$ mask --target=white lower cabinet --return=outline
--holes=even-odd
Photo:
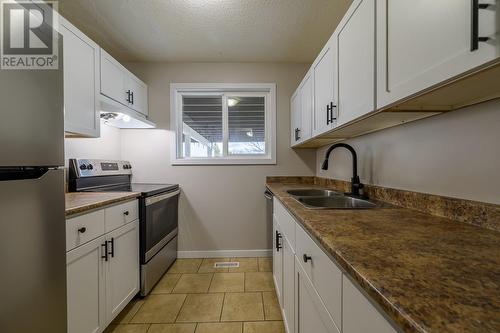
[[[307,234],[301,226],[296,225],[296,254],[298,259],[301,263],[302,267],[305,272],[320,296],[325,306],[332,317],[337,327],[341,328],[342,308],[342,281],[343,273],[337,266]]]
[[[363,333],[367,332],[378,333],[393,333],[397,332],[391,324],[351,282],[348,277],[332,259],[323,251],[294,219],[279,200],[275,199],[273,205],[274,212],[273,229],[274,242],[273,261],[273,274],[287,333]],[[291,222],[295,229],[289,227]]]
[[[298,258],[296,258],[295,269],[295,305],[296,331],[289,331],[289,333],[295,332],[296,333],[340,333],[323,303],[319,295],[312,284],[301,264]]]
[[[283,307],[283,299],[282,295],[283,285],[282,281],[283,271],[283,261],[282,238],[282,232],[280,226],[277,221],[277,219],[273,216],[273,277],[276,291],[279,304]]]
[[[287,333],[291,333],[295,332],[295,294],[294,289],[295,255],[294,250],[291,245],[286,236],[283,240],[283,307],[284,321]]]
[[[99,235],[94,239],[67,252],[67,289],[68,333],[101,333],[139,291],[139,221],[137,219],[107,233]]]
[[[363,333],[367,332],[376,333],[395,333],[397,332],[392,326],[379,312],[370,302],[353,284],[347,277],[344,277],[343,282],[343,333]]]
[[[137,221],[128,224],[108,234],[107,238],[109,246],[109,261],[106,272],[106,301],[107,317],[110,319],[116,317],[135,295],[139,289],[139,222]]]
[[[68,321],[68,332],[77,333],[101,332],[105,326],[105,313],[104,304],[105,296],[104,291],[105,279],[104,262],[101,258],[104,251],[103,245],[105,241],[105,237],[100,237],[67,253],[67,299]]]

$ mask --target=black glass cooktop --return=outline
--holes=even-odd
[[[157,184],[137,183],[133,183],[131,184],[130,185],[129,190],[133,192],[139,192],[143,194],[141,195],[148,196],[154,195],[165,192],[169,192],[177,190],[180,186],[177,184]]]

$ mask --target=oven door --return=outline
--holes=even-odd
[[[143,263],[147,262],[173,238],[177,235],[178,221],[178,205],[180,190],[173,191],[175,192],[164,193],[149,197],[144,199],[144,209],[143,222],[141,226],[142,230],[141,241],[141,259]]]

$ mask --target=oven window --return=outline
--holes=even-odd
[[[178,201],[179,195],[177,195],[172,197],[159,201],[148,206],[146,206],[146,235],[147,233],[146,242],[146,252],[148,251],[178,227]]]

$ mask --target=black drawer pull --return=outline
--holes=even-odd
[[[125,211],[123,214],[126,216],[130,215],[129,214],[129,211]]]
[[[78,232],[81,233],[85,233],[86,231],[86,227],[82,227],[78,229]]]
[[[281,248],[282,250],[282,245],[280,241],[280,240],[282,237],[281,232],[280,234],[277,230],[276,233],[276,241],[275,239],[276,246],[276,250],[278,253]]]
[[[108,241],[106,241],[102,244],[101,245],[104,249],[104,255],[101,256],[102,259],[105,259],[105,261],[108,261],[109,257],[108,256],[108,252],[107,247]]]
[[[114,238],[110,238],[112,239],[108,242],[111,244],[111,252],[109,252],[109,253],[113,259],[114,255]]]
[[[337,106],[332,102],[330,104],[330,123],[332,123],[337,119],[334,115],[334,110]]]
[[[306,264],[308,261],[312,261],[312,257],[307,255],[308,254],[304,254],[303,256],[303,260]]]

